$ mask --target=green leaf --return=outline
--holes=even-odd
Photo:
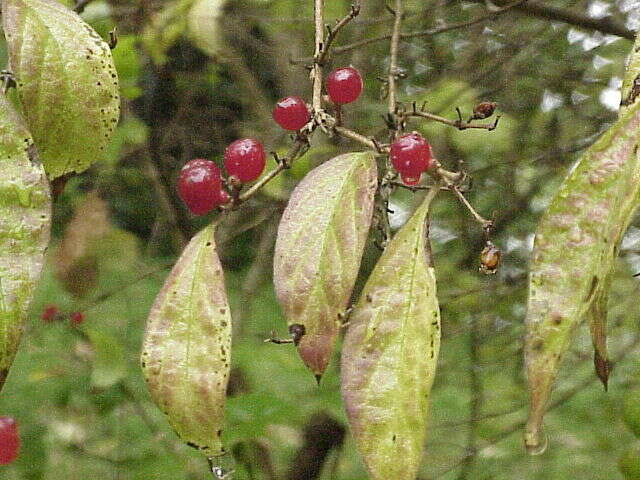
[[[189,445],[199,449],[209,456],[215,456],[223,453],[221,437],[226,389],[229,376],[229,365],[231,341],[231,317],[225,290],[222,267],[218,258],[214,237],[215,226],[210,225],[192,239],[171,272],[154,303],[148,319],[141,358],[142,367],[146,382],[154,402],[168,417],[169,422],[178,435]]]
[[[322,375],[329,361],[334,342],[340,326],[342,315],[347,307],[358,272],[373,213],[373,200],[377,182],[377,171],[373,153],[348,153],[328,161],[311,171],[298,185],[292,194],[279,226],[274,257],[274,283],[277,295],[291,329],[296,325],[301,335],[297,344],[299,354],[304,362],[318,378]]]
[[[197,46],[209,56],[216,56],[223,48],[223,36],[220,27],[220,18],[223,14],[223,10],[226,0],[196,0],[189,12],[188,17],[188,27],[191,38],[196,46]]]
[[[2,0],[2,19],[9,52],[9,69],[15,74],[19,96],[28,126],[38,146],[41,160],[49,177],[54,178],[70,172],[81,172],[104,156],[106,147],[119,119],[119,99],[118,80],[110,49],[98,34],[75,13],[54,0]]]
[[[115,384],[124,378],[127,373],[124,348],[117,338],[103,331],[94,328],[84,327],[83,330],[87,335],[91,343],[94,352],[93,365],[93,369],[91,375],[91,385],[98,388],[107,388]]]
[[[438,191],[434,188],[411,218],[392,240],[377,263],[349,319],[349,326],[343,346],[341,368],[341,388],[348,419],[359,451],[372,479],[414,480],[419,467],[424,445],[429,397],[435,373],[440,344],[440,315],[436,292],[436,282],[434,270],[429,261],[426,219],[431,201]]]
[[[640,158],[638,151],[640,128],[640,102],[636,101],[639,87],[634,87],[640,72],[640,61],[637,41],[623,87],[623,102],[618,121],[596,142],[588,149],[560,187],[537,227],[530,270],[528,309],[526,319],[525,357],[530,397],[529,417],[525,430],[525,444],[530,453],[542,453],[546,443],[541,434],[541,425],[560,364],[576,328],[585,318],[589,318],[595,351],[596,371],[606,387],[608,375],[608,361],[606,355],[606,300],[619,242],[631,219],[640,196]]]
[[[0,93],[0,390],[3,385],[17,349],[30,302],[43,265],[44,253],[48,244],[51,219],[51,202],[48,183],[30,134],[6,97]]]
[[[195,0],[174,0],[165,4],[162,9],[153,16],[145,28],[141,37],[141,42],[144,49],[155,63],[162,66],[168,59],[166,53],[187,30],[187,16]]]

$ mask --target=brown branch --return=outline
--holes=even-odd
[[[360,3],[356,2],[351,5],[349,13],[335,24],[334,28],[327,26],[328,34],[321,52],[317,60],[320,64],[324,64],[325,61],[331,47],[338,34],[342,29],[359,15],[361,8]]]
[[[315,114],[319,113],[322,109],[322,86],[323,76],[321,60],[322,60],[324,48],[324,0],[314,0],[314,13],[315,35],[315,44],[314,63],[312,72],[313,88],[312,106]]]
[[[388,85],[388,111],[390,119],[394,119],[397,111],[397,86],[396,81],[398,77],[398,55],[402,21],[403,11],[403,7],[402,0],[396,0],[394,14],[395,18],[391,35],[390,50],[390,62],[388,72],[387,87]]]
[[[504,6],[499,9],[473,19],[466,21],[442,26],[435,28],[407,33],[400,33],[400,39],[405,40],[413,38],[433,36],[442,33],[471,26],[494,18],[527,1],[528,0],[519,0],[511,4]],[[380,36],[362,40],[340,47],[334,48],[332,51],[333,54],[338,55],[343,54],[367,45],[381,41],[392,39],[392,34],[386,34]]]
[[[432,113],[416,109],[415,102],[412,111],[404,113],[403,116],[408,117],[417,117],[442,123],[453,127],[459,130],[474,129],[484,129],[492,132],[497,126],[500,118],[499,114],[496,118],[495,121],[489,124],[481,124],[470,122],[463,122],[460,111],[458,109],[459,118],[456,120],[450,120]]]
[[[602,33],[614,35],[631,40],[635,39],[635,33],[628,29],[623,25],[609,18],[597,19],[592,18],[584,14],[552,6],[546,5],[541,2],[533,0],[529,0],[516,6],[516,10],[524,14],[549,20],[563,22],[584,29],[598,31]],[[485,0],[473,0],[478,3],[484,3]],[[495,3],[501,4],[499,0]]]

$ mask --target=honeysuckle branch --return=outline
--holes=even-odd
[[[519,0],[510,4],[470,20],[429,29],[405,33],[400,33],[399,37],[400,41],[404,41],[415,38],[432,36],[454,30],[466,28],[492,19],[526,2],[528,0]],[[344,54],[365,46],[383,41],[389,40],[393,37],[391,33],[354,42],[343,46],[332,48],[331,55],[339,55]],[[302,63],[308,63],[310,59],[292,59],[291,63],[297,64]]]
[[[402,0],[396,0],[393,13],[395,17],[391,36],[390,49],[390,61],[387,78],[388,94],[388,107],[389,119],[394,119],[397,111],[397,90],[398,68],[398,55],[403,13],[403,7]]]
[[[453,127],[459,130],[474,129],[484,129],[490,131],[495,130],[498,124],[501,115],[496,116],[494,122],[487,124],[482,124],[470,122],[464,122],[462,119],[461,113],[459,109],[457,110],[458,114],[458,120],[452,120],[427,112],[422,109],[417,109],[414,101],[412,110],[401,114],[406,118],[413,117],[417,117],[442,123]]]
[[[326,60],[327,56],[332,45],[338,34],[342,29],[359,15],[361,8],[360,2],[355,2],[351,5],[349,14],[336,22],[335,26],[331,27],[327,25],[328,34],[325,41],[322,49],[316,61],[322,65],[323,65]]]
[[[313,89],[312,106],[315,114],[318,114],[322,109],[322,93],[323,71],[321,63],[324,49],[324,0],[314,0],[314,13],[315,35],[315,48],[313,70],[312,69]]]
[[[244,202],[254,195],[268,183],[283,171],[290,167],[291,162],[301,156],[306,152],[308,145],[308,136],[312,131],[308,133],[300,132],[297,137],[294,143],[285,157],[280,158],[276,157],[278,165],[262,177],[248,189],[239,195],[236,202],[228,208],[232,208]]]

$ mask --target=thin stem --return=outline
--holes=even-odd
[[[424,111],[416,110],[414,104],[414,110],[404,114],[405,117],[418,117],[439,122],[456,128],[460,130],[473,129],[484,129],[490,131],[494,130],[497,127],[500,116],[497,116],[495,121],[490,124],[479,124],[468,122],[463,122],[460,118],[457,120],[450,120],[440,116]]]
[[[496,10],[467,21],[442,26],[435,28],[400,34],[400,40],[406,40],[414,38],[433,36],[438,34],[447,32],[472,26],[494,18],[526,2],[528,0],[519,0]],[[337,55],[344,54],[368,45],[382,41],[388,40],[392,38],[392,34],[386,34],[362,40],[353,43],[332,49],[332,54]],[[291,63],[308,63],[309,59],[295,59]]]
[[[403,7],[402,0],[396,0],[394,13],[395,17],[391,39],[390,48],[390,63],[388,73],[388,110],[390,118],[394,118],[397,110],[397,87],[396,83],[398,70],[398,57],[399,45],[403,12]]]
[[[349,14],[348,14],[336,23],[334,27],[328,28],[329,32],[324,43],[322,50],[318,56],[317,62],[323,65],[331,47],[338,34],[342,29],[359,15],[361,8],[360,2],[356,2],[351,5]]]
[[[265,175],[257,182],[239,196],[236,203],[238,205],[244,202],[254,195],[268,183],[284,170],[290,167],[291,162],[300,156],[303,152],[304,147],[308,145],[308,138],[306,134],[299,134],[299,135],[294,144],[291,148],[286,157],[279,160],[279,164],[272,170]]]
[[[317,113],[322,110],[322,81],[323,75],[321,62],[323,57],[324,45],[324,0],[314,0],[314,13],[315,35],[315,43],[314,64],[312,73],[313,81],[313,95],[312,104],[314,112]]]
[[[490,231],[493,226],[493,221],[487,220],[477,213],[473,207],[464,196],[459,189],[457,185],[450,184],[449,187],[452,192],[457,196],[460,201],[467,209],[477,222],[482,226],[483,230]]]
[[[333,130],[336,134],[342,137],[350,139],[363,145],[373,150],[378,151],[384,150],[373,140],[352,130],[340,126],[336,126]]]

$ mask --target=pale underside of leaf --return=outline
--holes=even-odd
[[[638,153],[638,134],[640,127],[640,109],[637,102],[628,108],[622,108],[619,120],[581,157],[578,164],[565,180],[537,227],[530,273],[528,310],[526,320],[525,358],[530,394],[530,411],[525,433],[525,443],[531,452],[539,451],[543,442],[540,431],[543,416],[560,363],[577,325],[585,318],[589,318],[595,350],[595,361],[597,373],[606,386],[608,374],[605,327],[607,290],[620,239],[631,219],[640,194],[640,157]]]
[[[110,49],[98,34],[75,13],[54,0],[2,0],[2,15],[9,56],[9,67],[16,78],[18,92],[27,123],[38,147],[41,160],[49,177],[54,178],[70,172],[81,172],[104,156],[106,146],[116,127],[119,117],[119,96],[118,79]]]
[[[225,290],[222,268],[217,255],[214,237],[215,226],[209,226],[196,235],[188,245],[165,282],[151,310],[147,324],[141,357],[142,368],[148,388],[155,403],[167,416],[172,427],[186,443],[210,456],[221,455],[223,451],[221,438],[226,390],[229,374],[231,339],[231,317]]]
[[[341,315],[346,309],[358,272],[372,217],[374,198],[377,182],[377,169],[372,153],[348,153],[329,160],[309,173],[294,190],[279,226],[274,258],[274,283],[278,299],[289,324],[304,326],[304,333],[298,345],[298,350],[304,362],[316,376],[322,375],[327,365],[341,322]]]
[[[372,479],[414,480],[419,467],[424,445],[430,390],[434,379],[440,343],[440,315],[436,292],[435,272],[427,258],[426,218],[430,202],[438,189],[433,189],[424,202],[386,248],[370,277],[350,317],[342,352],[341,369],[341,389],[350,426],[360,453]]]
[[[0,390],[3,385],[17,349],[30,302],[43,266],[44,254],[48,243],[51,219],[51,202],[48,181],[37,155],[31,136],[5,96],[0,93]]]

